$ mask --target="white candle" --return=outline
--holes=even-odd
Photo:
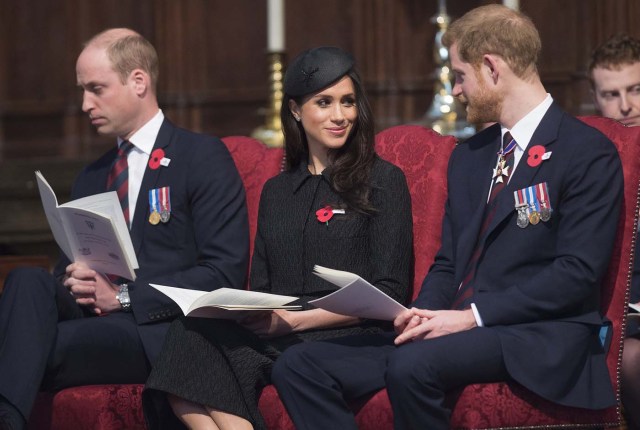
[[[284,51],[284,0],[268,0],[268,52],[280,52]]]
[[[514,10],[518,11],[519,9],[519,0],[503,0],[503,5],[508,7]]]

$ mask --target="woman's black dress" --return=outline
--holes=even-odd
[[[412,219],[410,198],[405,178],[400,169],[385,161],[376,159],[371,177],[371,200],[376,210],[375,214],[367,216],[346,209],[344,214],[336,214],[327,222],[320,222],[315,212],[328,205],[343,209],[342,201],[332,189],[326,173],[312,176],[305,165],[271,179],[265,184],[261,197],[250,281],[252,290],[300,297],[304,310],[312,307],[305,302],[335,292],[335,286],[312,274],[314,264],[356,273],[399,302],[407,302],[412,282]],[[147,382],[144,394],[144,409],[148,425],[151,429],[170,427],[176,420],[168,421],[166,395],[170,393],[196,403],[246,418],[258,429],[266,427],[257,407],[258,398],[263,387],[269,384],[272,365],[282,351],[290,345],[309,340],[319,340],[354,334],[379,331],[390,326],[379,321],[367,321],[357,326],[301,332],[265,340],[232,321],[212,319],[184,317],[173,322],[167,335],[163,349]]]

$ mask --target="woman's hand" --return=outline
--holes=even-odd
[[[284,310],[273,310],[275,311],[257,312],[253,312],[248,316],[237,322],[261,337],[269,338],[282,336],[296,331],[299,319],[298,316],[303,312],[295,312]]]

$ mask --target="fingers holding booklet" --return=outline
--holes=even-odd
[[[350,272],[337,270],[315,265],[313,273],[340,288],[334,292],[321,298],[308,302],[315,306],[335,313],[369,319],[387,320],[392,321],[407,308],[359,276]]]
[[[173,287],[154,284],[149,285],[171,298],[181,309],[185,316],[227,319],[236,319],[246,317],[247,312],[268,311],[279,309],[297,310],[302,306],[288,304],[298,299],[297,297],[280,295],[253,291],[227,288],[221,288],[210,292]]]

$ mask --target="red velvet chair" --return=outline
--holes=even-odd
[[[253,138],[242,136],[230,136],[222,139],[230,152],[242,179],[246,194],[250,233],[250,255],[252,255],[257,224],[259,201],[264,183],[270,178],[277,175],[283,169],[283,150],[279,148],[269,148],[261,142]]]
[[[465,388],[457,399],[451,420],[452,428],[459,429],[586,428],[617,428],[621,423],[620,404],[605,410],[597,411],[566,407],[548,402],[516,384],[496,383],[470,385]],[[639,204],[640,156],[640,127],[628,128],[612,120],[599,117],[584,117],[584,122],[600,130],[616,144],[622,160],[625,185],[623,207],[614,250],[602,292],[602,311],[613,323],[613,336],[607,358],[607,362],[612,382],[619,399],[620,362],[622,355],[622,346],[633,261]]]

